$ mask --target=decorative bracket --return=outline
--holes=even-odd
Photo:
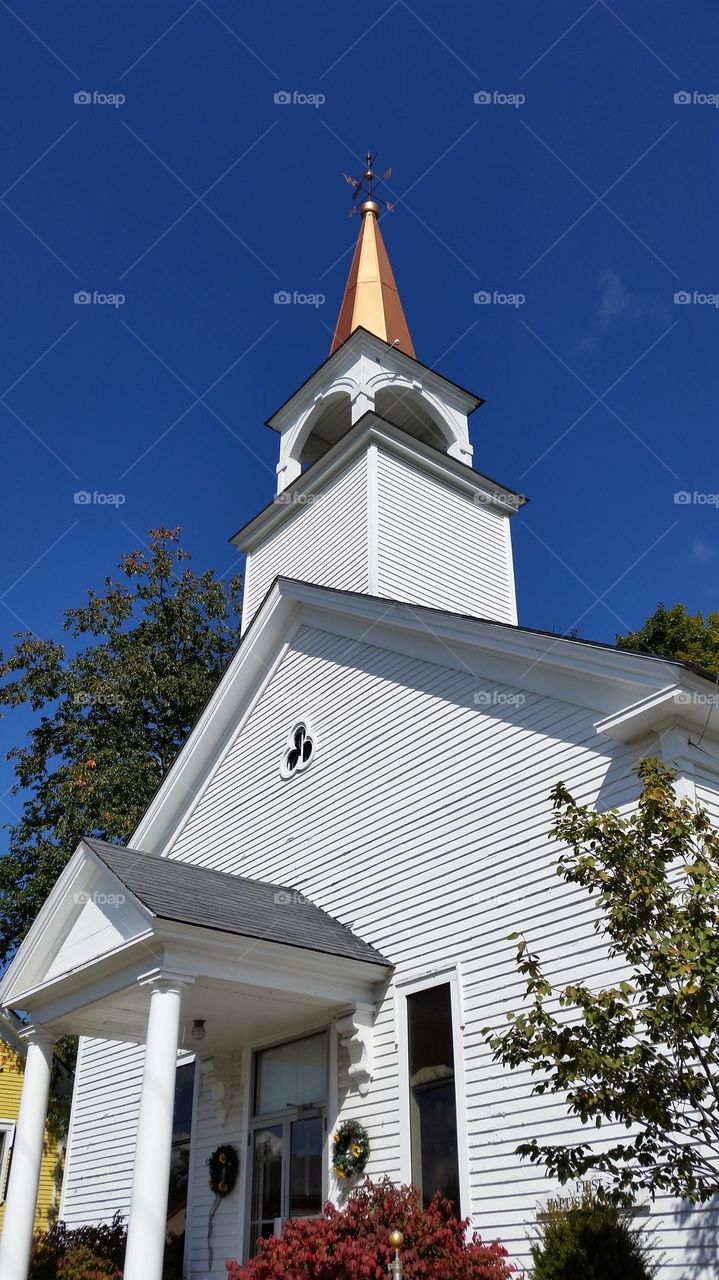
[[[214,1106],[217,1120],[220,1125],[225,1123],[231,1100],[231,1060],[229,1056],[212,1056],[199,1058],[199,1063],[203,1084],[207,1087]]]
[[[356,1004],[354,1008],[339,1018],[336,1023],[342,1047],[346,1049],[350,1058],[348,1074],[351,1081],[356,1084],[360,1095],[365,1096],[368,1092],[373,1075],[373,1036],[375,1013],[375,1006],[370,1004]]]

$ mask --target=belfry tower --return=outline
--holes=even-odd
[[[468,418],[484,401],[417,360],[379,224],[381,206],[371,191],[375,176],[369,162],[361,188],[368,194],[359,207],[360,227],[328,358],[266,422],[280,436],[276,500],[233,537],[234,544],[247,555],[243,625],[246,629],[274,578],[280,573],[313,583],[515,624],[517,620],[509,523],[524,498],[473,470]]]

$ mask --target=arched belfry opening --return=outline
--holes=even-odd
[[[453,436],[446,423],[442,421],[439,413],[430,407],[419,391],[411,388],[388,385],[378,389],[375,395],[375,412],[385,421],[399,428],[416,439],[432,447],[444,450],[453,442]]]
[[[306,433],[300,447],[299,461],[303,469],[319,460],[338,440],[349,432],[352,424],[352,409],[350,393],[343,389],[326,395],[308,420]]]

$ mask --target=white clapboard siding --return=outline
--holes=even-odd
[[[247,555],[243,609],[243,630],[247,627],[275,577],[282,575],[321,585],[368,592],[368,519],[366,454],[362,454],[319,493],[306,495],[306,501],[294,509],[294,514]]]
[[[80,1042],[67,1153],[63,1183],[60,1216],[71,1227],[110,1221],[118,1211],[126,1219],[129,1210],[145,1048],[124,1043],[83,1037]]]
[[[511,623],[517,622],[508,516],[428,474],[382,449],[378,452],[378,574],[377,595]]]
[[[617,974],[593,928],[596,916],[584,895],[555,876],[555,849],[546,838],[552,820],[549,791],[563,778],[578,799],[604,808],[631,805],[637,795],[637,750],[596,735],[596,711],[526,691],[524,704],[475,705],[475,692],[510,694],[513,689],[371,645],[302,627],[283,662],[170,851],[172,856],[295,886],[393,959],[400,977],[461,960],[466,1023],[463,1038],[473,1223],[486,1239],[500,1238],[519,1263],[528,1263],[526,1227],[552,1188],[540,1171],[517,1159],[513,1149],[526,1136],[563,1137],[577,1132],[558,1099],[533,1097],[527,1072],[507,1073],[494,1064],[481,1028],[506,1025],[505,1013],[522,1002],[524,985],[516,976],[510,931],[521,930],[541,955],[552,980],[611,981]],[[340,1058],[340,1118],[355,1116],[367,1125],[372,1143],[370,1175],[400,1177],[399,1090],[392,991],[379,1009],[374,1042],[376,1075],[365,1099],[349,1087],[345,1060]],[[684,1221],[671,1201],[663,1200],[653,1210],[668,1257],[663,1280],[679,1280],[690,1252],[700,1239],[700,1216]],[[301,778],[283,782],[277,769],[290,718],[310,706],[319,748],[311,767]],[[611,1141],[609,1128],[597,1140]]]
[[[525,1138],[586,1137],[557,1099],[534,1097],[528,1072],[506,1072],[493,1063],[482,1028],[506,1025],[505,1012],[522,1004],[524,984],[516,976],[510,931],[523,931],[553,981],[611,982],[617,974],[593,928],[597,916],[587,898],[555,875],[549,791],[561,777],[581,802],[625,808],[635,800],[637,749],[601,738],[595,733],[596,710],[524,690],[525,702],[475,704],[475,693],[509,695],[514,689],[373,645],[371,632],[359,642],[304,626],[170,849],[170,856],[295,886],[393,959],[399,978],[460,960],[465,1027],[462,1037],[473,1224],[486,1239],[500,1238],[520,1265],[528,1261],[526,1230],[540,1201],[553,1189],[539,1170],[516,1159],[515,1146]],[[122,1076],[122,1111],[129,1116],[139,1097],[141,1051],[90,1041],[83,1045],[65,1199],[65,1217],[97,1221],[96,1154],[114,1153],[104,1205],[124,1208],[128,1201],[134,1132],[112,1122],[105,1100]],[[339,1118],[356,1117],[367,1125],[372,1146],[370,1176],[406,1177],[400,1157],[400,1103],[393,987],[378,1010],[374,1041],[374,1078],[366,1098],[350,1087],[345,1054],[339,1058]],[[208,1099],[201,1094],[195,1136],[190,1280],[206,1280],[206,1159],[221,1139],[242,1142],[238,1061],[231,1110],[219,1128]],[[687,1214],[665,1197],[651,1210],[667,1259],[661,1280],[683,1280],[692,1258],[691,1280],[705,1280],[699,1263],[708,1238],[706,1210]],[[297,713],[308,714],[317,736],[317,755],[300,778],[281,780],[278,765],[289,727]],[[239,1205],[218,1210],[214,1280],[223,1274],[216,1264],[241,1250]],[[697,793],[719,815],[715,786],[710,777],[697,779]],[[595,1140],[612,1141],[611,1128]]]
[[[220,1145],[229,1144],[235,1146],[242,1166],[246,1160],[246,1145],[243,1139],[242,1108],[242,1053],[237,1051],[232,1057],[230,1076],[231,1089],[224,1116],[219,1115],[206,1083],[200,1075],[193,1135],[189,1213],[191,1219],[186,1254],[189,1260],[189,1280],[225,1280],[227,1275],[225,1261],[240,1258],[240,1182],[233,1194],[220,1202],[214,1217],[212,1240],[213,1264],[211,1271],[208,1266],[208,1231],[209,1217],[216,1199],[208,1185],[208,1161],[213,1151]]]

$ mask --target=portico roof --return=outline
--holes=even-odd
[[[85,838],[69,861],[0,982],[0,1006],[25,1012],[36,1027],[47,1027],[56,1037],[67,1033],[138,1042],[145,1036],[152,984],[167,974],[183,986],[181,1035],[186,1044],[196,1018],[208,1025],[203,1050],[224,1053],[239,1045],[300,1033],[308,1026],[321,1025],[352,1008],[374,1006],[377,989],[387,982],[393,966],[379,951],[291,887],[251,879],[178,860]]]
[[[341,923],[312,903],[294,888],[251,879],[92,839],[87,837],[84,842],[133,895],[158,919],[184,923],[244,936],[389,967],[391,962]]]

